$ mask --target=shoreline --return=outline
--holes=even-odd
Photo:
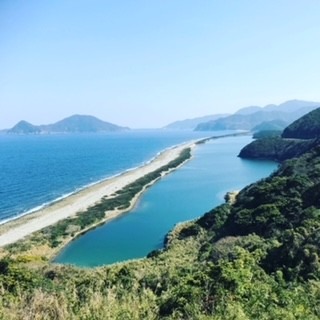
[[[23,215],[0,225],[0,248],[12,244],[27,237],[40,230],[53,225],[63,220],[75,217],[77,213],[84,211],[97,204],[104,199],[112,198],[116,192],[123,190],[128,185],[168,164],[179,157],[181,152],[189,148],[193,150],[198,140],[194,140],[165,149],[139,167],[129,169],[119,174],[96,183],[70,195],[45,207],[31,213]],[[76,233],[76,235],[67,241],[63,241],[62,247],[66,245],[71,240],[87,231],[119,216],[129,211],[133,208],[140,196],[146,189],[160,178],[158,178],[145,185],[141,191],[130,200],[130,204],[127,208],[121,209],[116,209],[108,211],[104,218],[97,223]],[[161,173],[161,177],[176,169],[186,162],[185,161],[176,167]]]
[[[113,174],[109,176],[98,180],[94,182],[91,182],[75,189],[75,190],[64,194],[54,199],[44,203],[36,206],[24,212],[18,214],[11,217],[0,220],[0,237],[1,235],[1,226],[7,224],[12,223],[16,220],[19,220],[25,217],[33,214],[48,208],[60,202],[65,200],[70,197],[90,188],[105,182],[116,178],[125,174],[143,167],[149,164],[165,152],[180,146],[181,145],[189,143],[190,142],[184,142],[184,143],[168,147],[156,153],[156,155],[151,158],[147,160],[142,162],[140,165],[129,168],[122,171],[118,173]],[[195,143],[196,145],[199,140],[196,140]]]
[[[101,220],[87,227],[80,231],[75,233],[71,238],[65,238],[60,245],[56,248],[51,251],[49,258],[50,262],[55,263],[55,259],[64,248],[70,243],[85,234],[117,218],[129,213],[137,204],[139,200],[142,195],[148,188],[154,184],[164,176],[177,169],[181,166],[185,164],[188,160],[192,160],[189,158],[175,168],[163,173],[160,178],[157,178],[144,186],[142,190],[135,195],[130,201],[130,205],[125,209],[116,209],[112,210]]]

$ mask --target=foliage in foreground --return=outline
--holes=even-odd
[[[88,270],[65,266],[52,265],[46,262],[37,262],[12,256],[2,259],[0,263],[0,318],[7,319],[198,319],[285,319],[320,319],[320,313],[320,154],[320,147],[303,156],[286,162],[270,177],[247,187],[241,191],[233,205],[224,204],[212,210],[196,221],[180,226],[167,237],[166,249],[152,253],[148,259]]]

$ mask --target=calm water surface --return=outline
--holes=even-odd
[[[176,223],[196,218],[223,202],[223,197],[227,191],[240,189],[248,184],[266,176],[276,169],[277,165],[272,161],[243,160],[237,157],[241,148],[251,141],[251,137],[232,137],[213,140],[196,148],[193,159],[181,168],[173,173],[165,177],[145,192],[134,209],[128,213],[104,225],[85,234],[69,244],[54,261],[61,263],[67,263],[85,267],[98,266],[146,256],[149,252],[163,246],[163,240],[166,234]]]

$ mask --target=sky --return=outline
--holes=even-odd
[[[116,124],[133,128],[161,127],[173,121],[219,113],[232,113],[242,107],[254,105],[262,106],[273,103],[277,104],[293,99],[320,101],[320,1],[316,0],[192,0],[57,0],[53,1],[35,0],[0,0],[0,129],[11,127],[22,119],[37,125],[55,122],[73,114],[89,114]]]

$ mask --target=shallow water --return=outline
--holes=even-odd
[[[150,251],[162,247],[165,235],[176,223],[196,218],[224,201],[223,197],[228,191],[240,189],[248,184],[267,176],[276,169],[277,164],[271,161],[243,160],[237,157],[241,148],[251,141],[250,137],[244,136],[212,140],[196,147],[194,157],[184,166],[167,176],[147,190],[140,199],[134,209],[109,223],[95,229],[78,238],[67,246],[54,261],[61,263],[68,263],[86,267],[98,266],[146,256]]]

